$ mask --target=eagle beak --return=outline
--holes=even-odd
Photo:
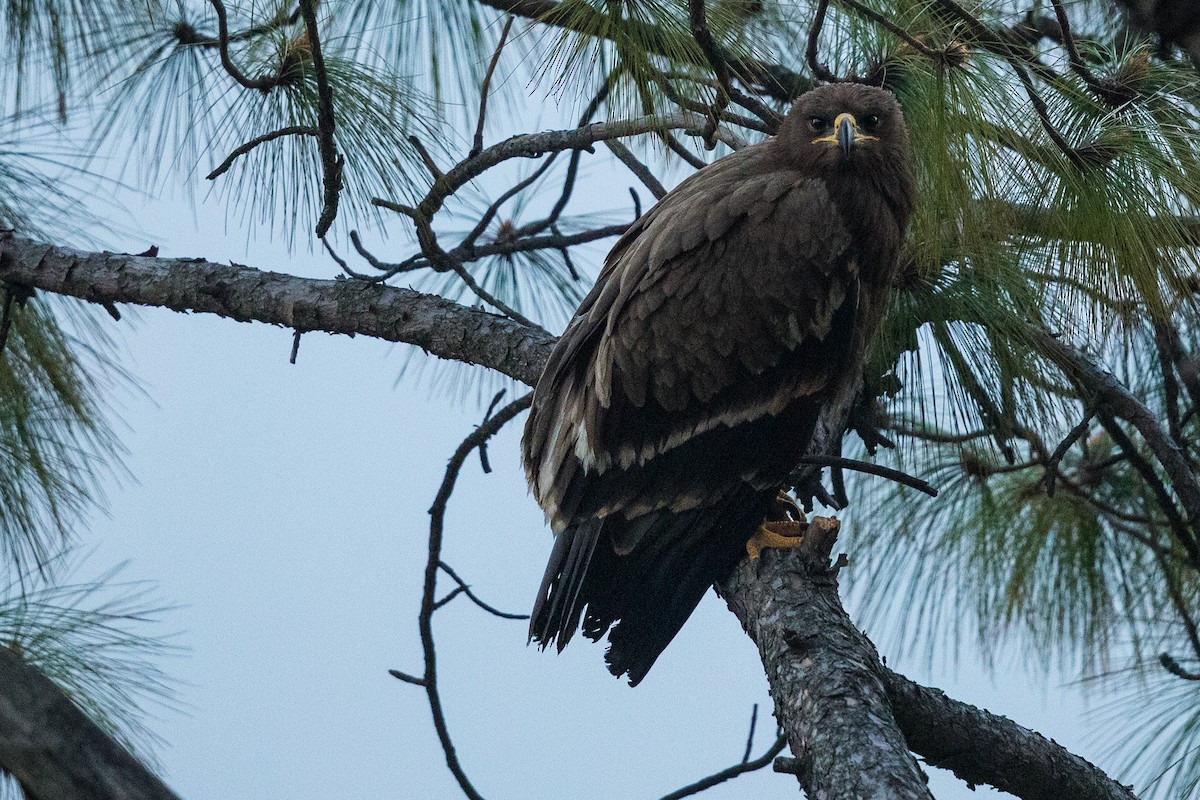
[[[841,113],[835,119],[836,140],[844,155],[848,155],[860,137],[855,117],[848,113]]]

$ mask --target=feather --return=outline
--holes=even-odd
[[[866,345],[884,310],[913,196],[904,123],[890,93],[841,83],[801,96],[775,139],[739,151],[695,173],[659,201],[621,237],[550,358],[536,390],[522,445],[527,477],[557,537],[535,604],[529,635],[541,644],[563,647],[579,627],[593,640],[609,632],[608,668],[638,683],[711,585],[729,574],[781,485],[806,449],[826,399],[857,378]],[[808,123],[844,111],[881,120],[868,145],[852,158],[814,138]]]

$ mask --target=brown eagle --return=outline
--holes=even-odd
[[[718,160],[687,179],[632,225],[610,252],[602,272],[552,353],[536,389],[522,444],[527,478],[557,538],[532,613],[530,638],[562,649],[579,626],[594,641],[609,631],[608,668],[636,686],[711,586],[731,574],[811,438],[823,404],[861,370],[864,350],[885,310],[914,194],[907,135],[899,105],[887,90],[841,82],[815,89],[798,98],[776,137]]]

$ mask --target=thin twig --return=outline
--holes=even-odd
[[[932,497],[938,496],[938,490],[926,481],[898,470],[869,462],[837,456],[813,455],[806,455],[797,460],[801,464],[825,467],[833,467],[880,476],[922,492]]]
[[[1168,593],[1177,614],[1183,626],[1195,657],[1200,658],[1200,631],[1189,609],[1178,580],[1177,574],[1167,562],[1165,556],[1160,553],[1156,554]]]
[[[471,589],[469,585],[448,565],[444,562],[440,562],[439,567],[453,580],[458,584],[458,588],[467,597],[480,608],[492,615],[503,619],[520,620],[527,620],[531,617],[527,614],[521,614],[502,611],[480,599]]]
[[[672,134],[668,132],[665,136],[668,148],[685,160],[688,164],[697,169],[701,169],[707,166],[707,162],[694,154],[689,150]]]
[[[749,772],[761,769],[771,764],[787,745],[787,738],[781,734],[763,755],[756,759],[739,763],[663,796],[660,800],[676,800],[697,794],[719,784]]]
[[[289,364],[294,365],[296,364],[301,340],[302,332],[300,329],[296,329],[294,333],[289,359]]]
[[[315,137],[319,136],[319,130],[311,126],[296,125],[287,127],[261,135],[250,140],[233,150],[224,161],[206,176],[206,180],[214,180],[229,170],[232,166],[236,159],[248,153],[260,145],[283,137],[295,135],[311,136]]]
[[[423,677],[416,680],[406,680],[411,677],[393,673],[398,678],[424,687],[437,735],[450,771],[469,800],[484,800],[471,782],[458,758],[447,724],[438,687],[437,658],[432,623],[435,608],[438,572],[444,568],[441,557],[446,509],[458,476],[469,454],[530,405],[532,398],[531,392],[506,406],[467,436],[453,454],[447,466],[443,480],[429,512],[431,517],[427,559],[425,567],[421,609],[418,620],[425,665]]]
[[[434,610],[437,610],[443,607],[465,592],[465,587],[460,585],[461,586],[457,586],[441,599],[434,603]]]
[[[493,413],[500,402],[507,392],[507,388],[501,388],[493,397],[486,410],[482,421],[485,423],[491,418]],[[478,448],[481,469],[484,474],[489,474],[492,472],[488,457],[487,443],[483,442]]]
[[[385,277],[367,275],[353,270],[344,259],[340,257],[330,244],[326,238],[322,237],[321,241],[326,250],[331,257],[346,274],[354,279],[372,282],[381,282]],[[352,231],[351,234],[352,241],[358,246],[356,232]],[[360,255],[363,251],[360,248]]]
[[[424,679],[403,672],[399,670],[390,669],[389,674],[403,682],[418,686],[424,687],[427,685]]]
[[[1069,19],[1061,0],[1051,0],[1061,33],[1060,42],[1066,51],[1070,67],[1084,82],[1096,96],[1113,106],[1123,105],[1125,101],[1119,92],[1114,91],[1115,87],[1096,77],[1090,70],[1082,58],[1071,30]]]
[[[758,703],[752,705],[752,711],[748,735],[743,756],[741,763],[745,763],[749,761],[752,752],[758,716]]]
[[[919,39],[913,36],[878,12],[854,0],[837,0],[841,3],[849,7],[862,16],[878,24],[902,40],[919,53],[929,58],[936,63],[943,64],[946,60],[946,52],[930,48]]]
[[[1043,479],[1047,496],[1053,497],[1055,489],[1055,482],[1058,475],[1058,466],[1071,447],[1085,435],[1088,431],[1095,412],[1089,409],[1081,421],[1073,427],[1055,449],[1044,463],[1045,474]]]
[[[461,245],[446,253],[447,257],[466,263],[495,255],[511,255],[517,253],[549,249],[562,251],[570,247],[620,235],[628,229],[628,224],[620,223],[565,235],[555,228],[551,234],[496,242],[479,246],[465,247]],[[381,282],[402,273],[428,268],[437,268],[420,252],[398,263],[383,262],[364,248],[356,232],[351,231],[351,240],[358,252],[372,267],[381,271],[381,275],[366,275],[350,269],[344,261],[331,252],[335,259],[351,277],[372,282]]]
[[[229,51],[230,39],[229,35],[226,9],[222,0],[209,0],[217,16],[218,30],[218,47],[221,64],[227,73],[238,83],[245,88],[265,92],[269,91],[280,84],[281,80],[279,75],[272,76],[268,75],[253,79],[248,77],[238,69],[232,60]]]
[[[505,23],[499,41],[493,54],[481,85],[481,94],[477,125],[472,146],[468,154],[468,158],[472,158],[480,153],[483,148],[483,137],[487,103],[492,79],[502,51],[515,18],[509,15]]]
[[[1182,434],[1182,427],[1179,412],[1180,387],[1175,370],[1175,361],[1170,333],[1166,324],[1156,320],[1153,325],[1156,348],[1163,380],[1164,402],[1169,433],[1186,458],[1187,452],[1187,443]]]
[[[0,317],[0,357],[5,353],[12,322],[12,314],[15,298],[15,293],[12,288],[6,287],[3,308],[2,317]]]
[[[720,122],[720,114],[728,104],[732,90],[728,67],[708,26],[706,17],[705,0],[688,0],[690,28],[693,37],[704,54],[717,79],[716,94],[714,101],[706,110],[707,121],[702,134],[706,149],[711,150],[716,146],[716,132]]]
[[[823,27],[828,7],[829,0],[819,0],[810,29],[806,52],[806,60],[815,77],[830,84],[838,81],[837,77],[830,72],[827,66],[818,60],[818,46],[820,34]]]
[[[757,104],[762,108],[742,106],[761,116],[758,120],[723,109],[717,114],[720,121],[750,130],[768,134],[776,134],[782,117],[769,108]],[[681,108],[708,116],[712,107],[708,104],[684,96],[672,84],[669,76],[654,70],[650,75],[651,80],[661,89],[666,97]],[[736,91],[731,96],[732,100],[741,104],[746,95]],[[716,87],[710,82],[700,81],[690,76],[686,76],[689,81]],[[723,141],[727,141],[729,136],[728,132],[720,132],[717,137]]]
[[[1150,409],[1117,380],[1111,373],[1092,361],[1089,357],[1044,329],[1031,325],[1030,330],[1036,337],[1044,353],[1061,368],[1064,374],[1109,411],[1126,420],[1137,430],[1170,479],[1173,490],[1180,499],[1191,524],[1200,523],[1200,483],[1190,464]],[[1191,554],[1200,564],[1200,549],[1189,533],[1183,542]],[[1124,448],[1131,459],[1140,456],[1135,448]],[[1179,515],[1172,502],[1170,506],[1176,520]],[[1156,483],[1160,483],[1151,468],[1150,473]],[[1114,437],[1125,435],[1118,429]]]
[[[569,249],[566,246],[558,248],[559,252],[563,259],[566,268],[572,280],[579,281],[581,277],[570,255]],[[551,230],[554,235],[561,236],[561,232],[556,226],[552,226]]]
[[[1170,673],[1185,680],[1192,681],[1200,681],[1200,673],[1195,673],[1184,669],[1176,659],[1167,652],[1162,652],[1159,658],[1161,665]]]
[[[515,253],[546,249],[561,249],[623,234],[630,227],[625,223],[618,223],[599,228],[568,234],[557,232],[507,241],[498,241],[471,249],[471,258],[464,258],[465,261],[493,255],[509,255]]]
[[[894,422],[885,428],[898,436],[910,437],[934,443],[949,444],[962,444],[976,439],[990,437],[995,435],[993,431],[987,430],[981,430],[958,434],[932,429],[919,428]]]
[[[668,192],[665,188],[647,167],[638,160],[631,151],[620,142],[615,140],[609,140],[604,143],[620,161],[649,189],[656,199],[660,199]]]
[[[504,203],[520,192],[532,185],[551,167],[560,153],[555,152],[549,155],[543,163],[526,178],[516,184],[499,196],[485,211],[471,231],[467,234],[455,249],[462,250],[473,247],[475,242],[486,230]]]
[[[459,276],[472,292],[485,302],[493,306],[507,316],[520,323],[535,328],[541,328],[538,324],[530,320],[497,298],[481,286],[460,263],[454,262],[452,268]]]
[[[520,227],[517,232],[520,237],[539,233],[557,222],[571,198],[578,174],[578,169],[582,154],[587,148],[577,148],[572,152],[564,178],[563,185],[559,198],[546,218]]]
[[[462,259],[443,250],[437,242],[437,237],[427,217],[418,209],[378,198],[373,198],[373,204],[408,216],[416,225],[422,251],[429,260],[430,266],[441,271],[454,271],[476,296],[517,322],[535,328],[541,327],[484,289],[463,266]]]
[[[427,149],[416,135],[409,135],[407,139],[417,152],[424,165],[429,172],[434,181],[441,179],[444,174],[438,166]]]
[[[1167,489],[1149,461],[1139,452],[1136,446],[1112,415],[1106,409],[1098,415],[1108,433],[1115,443],[1126,455],[1131,465],[1139,474],[1153,494],[1167,519],[1171,529],[1180,545],[1186,550],[1193,565],[1200,570],[1200,549],[1193,533],[1176,506]]]
[[[323,207],[315,228],[316,235],[321,238],[327,233],[336,217],[338,209],[344,164],[344,158],[338,154],[335,141],[335,119],[332,90],[329,81],[320,42],[315,0],[298,0],[305,24],[315,78],[317,83],[318,105],[317,112],[319,133],[318,140],[323,172]]]
[[[298,6],[292,11],[286,14],[281,7],[275,17],[266,23],[251,26],[240,31],[228,33],[227,41],[231,43],[246,41],[274,32],[297,22],[301,13]],[[221,39],[203,36],[188,23],[180,23],[172,30],[172,34],[180,44],[210,49],[220,48]]]

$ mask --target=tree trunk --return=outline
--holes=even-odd
[[[178,800],[177,796],[128,751],[93,723],[57,686],[10,648],[0,645],[0,767],[18,780],[29,797],[38,800]]]

